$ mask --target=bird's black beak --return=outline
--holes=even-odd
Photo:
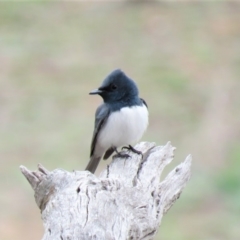
[[[96,90],[93,90],[88,94],[92,95],[101,94],[103,91],[99,89],[94,89]]]

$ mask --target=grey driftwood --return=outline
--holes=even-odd
[[[25,166],[19,166],[22,172],[31,185],[35,193],[35,200],[41,212],[45,230],[42,240],[89,240],[93,239],[100,240],[126,240],[153,239],[161,223],[162,217],[170,208],[179,197],[190,176],[191,156],[189,155],[186,160],[169,173],[165,179],[160,182],[160,176],[165,166],[172,161],[174,154],[174,149],[169,142],[164,146],[157,146],[153,143],[143,142],[135,146],[137,149],[143,152],[143,156],[128,152],[131,157],[126,159],[113,158],[112,162],[108,166],[98,177],[87,171],[76,171],[70,172],[60,169],[49,171],[42,166],[38,164],[38,171],[29,171]]]

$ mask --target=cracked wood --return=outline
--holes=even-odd
[[[172,170],[161,183],[160,178],[163,168],[173,160],[174,149],[169,142],[164,146],[157,146],[153,143],[143,142],[134,147],[143,153],[143,156],[126,151],[131,157],[127,159],[114,158],[107,168],[98,177],[87,171],[80,171],[68,172],[64,170],[57,169],[53,171],[49,171],[39,164],[38,171],[32,172],[22,165],[20,169],[34,190],[36,202],[41,211],[45,232],[42,240],[53,240],[57,239],[68,240],[92,239],[107,240],[115,240],[140,239],[144,240],[153,239],[161,223],[162,217],[170,208],[179,197],[190,176],[191,156],[189,155],[185,161]]]

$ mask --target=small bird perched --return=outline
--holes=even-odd
[[[101,158],[105,160],[115,151],[118,157],[129,157],[129,155],[118,152],[117,148],[124,145],[129,145],[125,148],[139,154],[142,152],[136,150],[130,145],[139,141],[148,125],[148,111],[146,102],[138,96],[139,92],[135,82],[127,76],[126,76],[124,72],[119,69],[115,70],[107,76],[99,88],[90,92],[89,95],[97,94],[101,96],[104,102],[97,109],[95,115],[95,125],[92,139],[90,156],[90,160],[86,168],[90,172],[94,173],[98,165]]]

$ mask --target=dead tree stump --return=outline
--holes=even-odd
[[[190,177],[191,156],[187,156],[186,160],[169,173],[165,179],[160,182],[160,176],[165,166],[171,162],[173,158],[174,147],[169,143],[164,146],[155,146],[155,143],[142,142],[135,147],[142,152],[143,156],[128,152],[131,158],[125,159],[114,158],[107,168],[98,177],[87,171],[80,171],[68,172],[64,170],[58,169],[51,171],[46,170],[43,166],[39,165],[37,171],[29,171],[25,166],[19,166],[22,172],[31,185],[35,193],[35,200],[41,212],[45,230],[42,240],[88,240],[92,239],[101,240],[126,240],[153,239],[160,225],[162,217],[170,208],[179,197],[183,189]]]

